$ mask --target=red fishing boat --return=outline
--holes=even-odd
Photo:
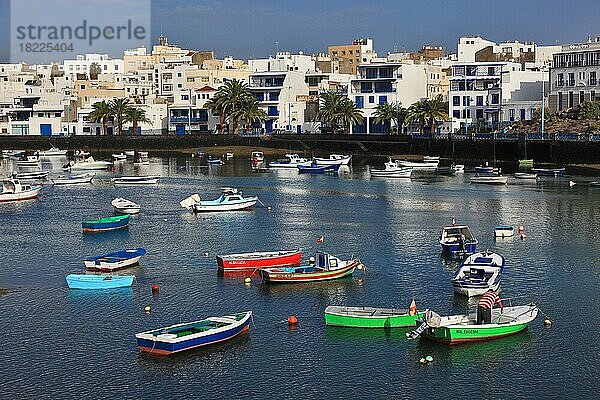
[[[264,268],[279,267],[296,266],[300,265],[302,254],[301,250],[294,250],[244,253],[216,256],[219,269],[226,271],[254,270]]]

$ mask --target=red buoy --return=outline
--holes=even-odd
[[[151,289],[152,287],[152,292],[154,293],[158,293],[160,289],[158,284],[152,284]]]
[[[289,316],[287,319],[289,325],[294,325],[298,324],[298,320],[295,316],[291,315],[293,316]]]
[[[524,232],[524,228],[521,224],[520,226],[519,224],[518,229],[519,234],[523,234]]]

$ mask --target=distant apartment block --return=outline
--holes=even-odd
[[[565,45],[561,47],[561,51],[554,54],[550,76],[549,108],[554,111],[563,111],[577,106],[585,101],[600,100],[600,36],[593,43],[590,39],[587,43]]]
[[[372,58],[376,58],[377,56],[373,49],[373,40],[370,38],[365,38],[363,39],[356,39],[349,45],[334,45],[328,47],[328,54],[332,61],[337,61],[340,69],[333,72],[356,75],[358,64],[369,62]]]

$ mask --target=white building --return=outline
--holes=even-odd
[[[509,123],[521,120],[531,119],[534,111],[541,106],[542,98],[542,82],[546,80],[548,75],[544,72],[523,70],[521,64],[508,62],[480,62],[476,63],[457,63],[452,68],[452,76],[450,80],[449,102],[450,116],[452,120],[452,131],[476,125],[482,128],[492,128],[496,129],[500,126],[499,122]]]
[[[305,74],[309,71],[315,71],[315,63],[311,56],[301,54],[293,55],[288,52],[278,52],[275,58],[249,60],[248,64],[250,72],[249,81],[249,87],[267,113],[267,119],[261,127],[267,133],[277,130],[282,130],[302,133],[305,118],[304,114],[306,107],[306,97],[309,93],[308,85],[305,79]]]
[[[90,70],[92,69],[92,65],[97,65],[100,69],[100,73],[124,73],[124,61],[121,59],[110,59],[108,54],[92,54],[77,55],[75,60],[64,60],[64,72],[69,75],[74,79],[77,74],[84,74],[89,77]]]

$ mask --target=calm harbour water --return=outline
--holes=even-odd
[[[157,187],[115,187],[108,182],[112,174],[98,174],[96,185],[79,187],[45,187],[40,201],[0,205],[0,288],[14,289],[0,298],[0,398],[348,398],[599,398],[600,390],[597,380],[600,298],[597,293],[600,240],[600,190],[581,185],[570,188],[566,178],[497,187],[468,185],[468,175],[446,178],[422,176],[410,181],[370,180],[365,169],[357,166],[349,177],[299,175],[293,170],[251,175],[247,159],[221,167],[201,168],[198,158],[151,159],[151,165],[136,170],[130,163],[120,164],[116,173],[164,175]],[[323,312],[327,305],[362,305],[406,308],[414,296],[420,309],[428,307],[443,315],[465,312],[470,305],[463,296],[454,295],[449,281],[457,265],[442,259],[436,237],[452,218],[469,225],[480,241],[480,249],[490,248],[505,256],[508,264],[502,280],[502,297],[513,297],[515,305],[535,301],[555,324],[545,329],[541,314],[527,332],[499,340],[450,348],[423,340],[406,341],[404,329],[390,331],[325,328]],[[242,279],[217,276],[215,254],[300,247],[308,258],[317,248],[342,256],[358,255],[368,269],[351,279],[322,283],[278,286],[264,285],[257,278],[247,287]],[[250,333],[225,343],[166,358],[141,355],[135,345],[134,333],[179,322],[247,310],[255,312]],[[132,246],[148,249],[140,267],[128,270],[137,276],[134,288],[100,293],[68,290],[64,278],[68,273],[83,273],[83,257]],[[179,201],[195,192],[207,199],[217,197],[221,186],[240,187],[246,195],[257,195],[272,211],[257,207],[253,212],[195,215],[179,207]],[[125,197],[142,204],[142,214],[133,217],[128,231],[83,236],[80,221],[88,217],[112,215],[112,198]],[[500,224],[524,225],[527,238],[493,239],[493,227]],[[290,315],[297,315],[300,324],[291,331],[283,321]],[[417,360],[431,354],[435,362],[422,366]],[[158,282],[161,294],[153,296],[149,286]],[[3,160],[1,173],[11,170],[12,161]],[[43,167],[59,172],[61,161]],[[321,235],[326,242],[315,244]]]

